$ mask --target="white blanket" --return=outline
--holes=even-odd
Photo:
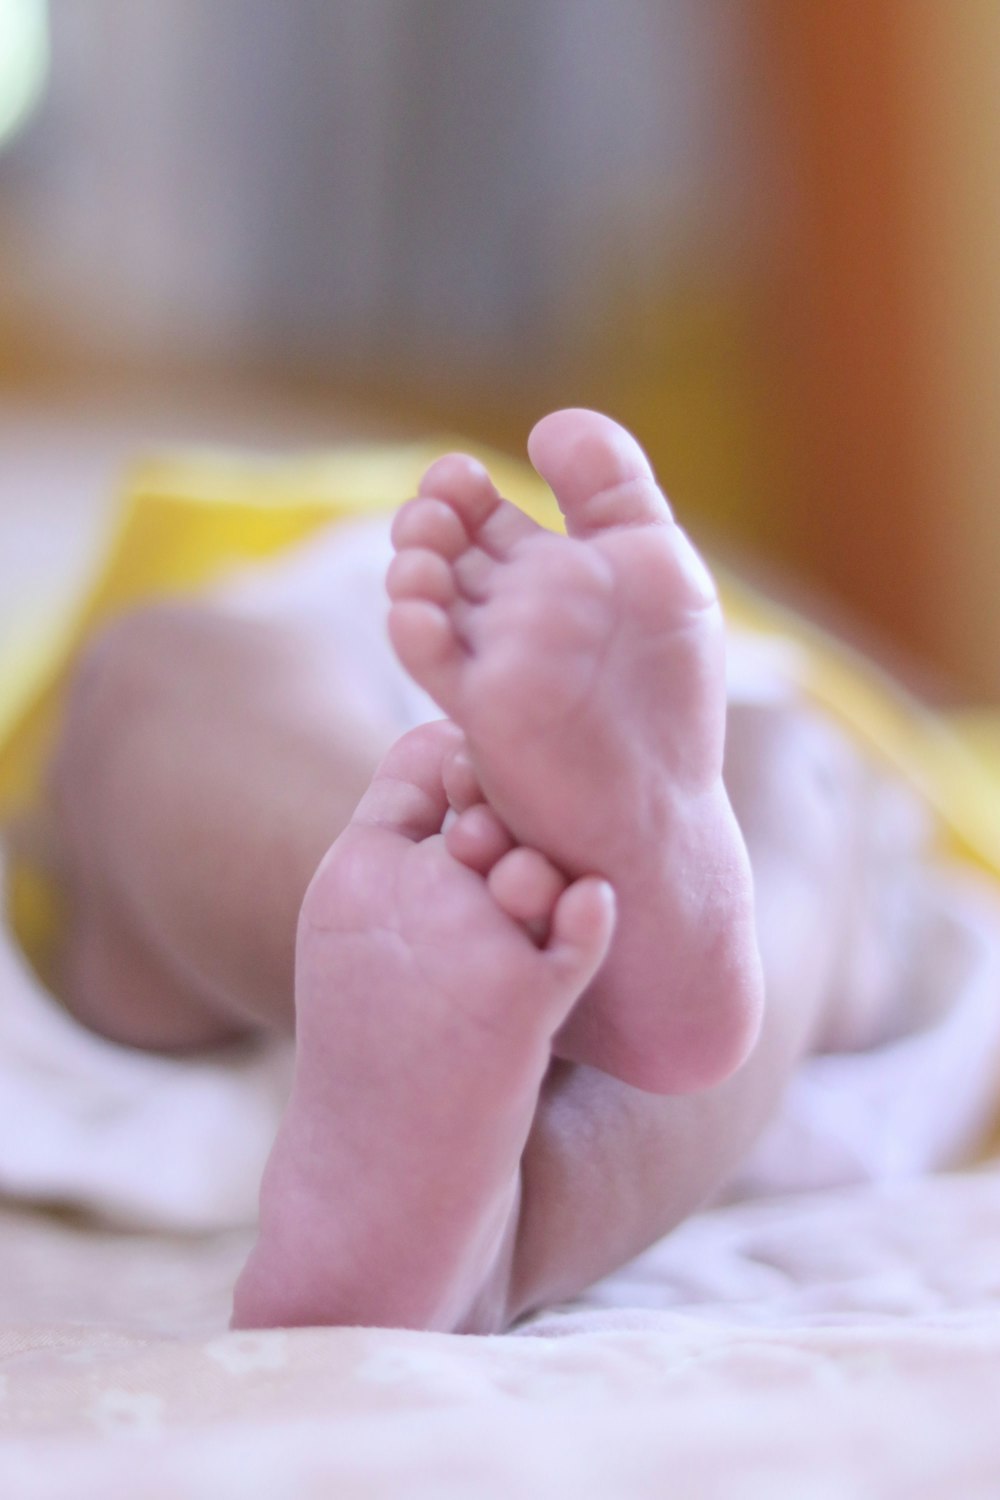
[[[23,1213],[0,1216],[0,1493],[23,1500],[194,1500],[404,1496],[422,1500],[570,1496],[577,1500],[749,1497],[753,1500],[837,1500],[846,1496],[994,1500],[1000,1489],[1000,1440],[994,1411],[1000,1352],[996,1246],[1000,1243],[1000,1174],[989,1173],[786,1198],[703,1214],[571,1308],[554,1310],[517,1333],[491,1340],[348,1328],[232,1335],[223,1331],[228,1284],[246,1248],[245,1235],[189,1240],[116,1236]]]

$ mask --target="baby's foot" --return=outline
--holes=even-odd
[[[549,1060],[552,1038],[609,949],[615,899],[605,882],[588,878],[570,885],[541,854],[516,844],[489,808],[469,803],[467,780],[454,756],[463,739],[454,726],[443,721],[413,731],[391,749],[349,826],[328,852],[305,897],[299,924],[296,978],[297,1059],[292,1095],[263,1181],[260,1238],[236,1289],[234,1321],[237,1325],[372,1324],[447,1329],[502,1326],[504,1294],[519,1209],[519,1165]],[[459,806],[445,824],[451,783]]]
[[[569,538],[546,532],[497,494],[481,465],[457,454],[436,462],[394,524],[395,558],[389,572],[391,636],[402,663],[464,732],[486,799],[518,839],[542,851],[571,878],[599,873],[617,890],[619,919],[610,960],[556,1039],[559,1055],[602,1068],[640,1087],[669,1092],[709,1086],[732,1072],[746,1056],[760,1023],[761,989],[748,859],[721,780],[725,718],[724,627],[713,581],[673,516],[636,441],[611,420],[592,412],[568,409],[538,423],[528,444],[533,464],[551,486],[568,524]]]

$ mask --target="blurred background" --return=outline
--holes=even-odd
[[[747,567],[776,573],[970,700],[1000,698],[1000,5],[990,0],[326,0],[0,0],[0,514],[35,503],[35,461],[79,453],[82,475],[93,433],[115,433],[115,444],[177,436],[312,443],[347,432],[460,431],[520,452],[530,422],[553,404],[601,405],[636,429],[692,531]]]

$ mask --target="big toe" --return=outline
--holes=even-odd
[[[449,720],[438,720],[417,727],[405,734],[387,752],[354,813],[353,824],[378,827],[418,842],[441,832],[449,801],[444,786],[443,768],[447,759],[462,743],[461,731]]]
[[[572,407],[551,413],[536,424],[528,439],[528,453],[534,467],[551,488],[564,515],[571,535],[585,537],[609,527],[666,522],[671,516],[669,505],[657,484],[650,464],[638,442],[626,429],[605,414]]]

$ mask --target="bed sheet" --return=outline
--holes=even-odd
[[[129,1497],[424,1496],[731,1496],[810,1500],[838,1495],[986,1498],[1000,1487],[1000,1453],[995,1390],[1000,1361],[999,1267],[1000,1173],[986,1172],[732,1206],[701,1216],[575,1304],[551,1310],[504,1338],[459,1337],[358,1329],[226,1334],[224,1324],[230,1280],[247,1246],[245,1232],[194,1239],[119,1234],[11,1209],[0,1217],[0,1489],[4,1495],[52,1500]]]

